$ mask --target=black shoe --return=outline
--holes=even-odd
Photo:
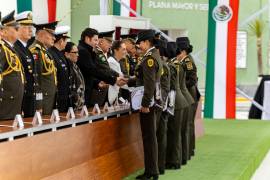
[[[191,156],[194,156],[195,155],[195,151],[193,150],[192,149]]]
[[[137,176],[136,175],[136,179],[141,179],[145,176],[147,175],[145,173]]]
[[[159,174],[161,175],[165,174],[165,170],[163,168],[159,168]]]
[[[145,174],[144,172],[144,174],[137,176],[136,179],[145,180],[149,180],[153,179],[154,180],[158,180],[159,176],[157,175],[153,175]]]
[[[177,163],[177,164],[174,165],[175,170],[176,169],[180,169],[181,167],[181,165]]]
[[[182,165],[186,165],[187,164],[187,160],[182,160]]]
[[[180,169],[181,167],[182,166],[178,163],[167,163],[166,165],[166,169]]]

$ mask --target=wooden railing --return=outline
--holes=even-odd
[[[61,118],[60,122],[54,123],[43,121],[43,125],[35,126],[31,124],[32,118],[24,119],[25,125],[23,129],[14,129],[10,127],[0,127],[0,160],[0,179],[10,180],[11,179],[63,179],[67,180],[92,179],[107,179],[109,180],[120,179],[143,167],[143,156],[140,125],[138,113],[131,113],[129,109],[123,109],[110,112],[103,112],[100,114],[92,114],[87,117],[82,117],[76,116],[76,119],[67,120],[64,115],[60,114]],[[7,125],[11,125],[12,121],[2,121],[1,124]],[[42,117],[44,119],[49,117]]]

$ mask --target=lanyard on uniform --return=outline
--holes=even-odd
[[[156,47],[152,47],[148,49],[145,54],[144,57],[147,56],[148,53]]]

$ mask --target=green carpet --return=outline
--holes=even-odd
[[[264,121],[236,121],[214,120],[204,120],[205,132],[206,130],[205,136],[197,140],[196,149],[196,155],[187,165],[182,167],[181,170],[167,170],[165,175],[160,176],[160,180],[249,180],[258,167],[270,148],[270,122]],[[125,178],[125,180],[133,180],[139,174],[143,172],[143,169]]]

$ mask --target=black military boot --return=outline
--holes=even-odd
[[[165,174],[165,172],[164,168],[159,168],[159,174],[161,175]]]
[[[160,175],[153,175],[145,174],[144,172],[144,174],[137,176],[136,179],[143,180],[152,180],[150,179],[154,180],[158,180],[159,176]]]

